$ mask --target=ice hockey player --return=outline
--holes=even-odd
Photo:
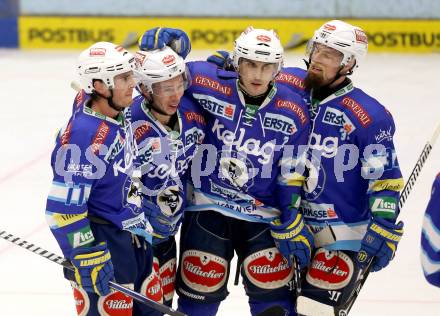
[[[379,102],[354,86],[348,77],[359,65],[367,52],[368,41],[363,29],[338,20],[326,22],[317,30],[308,45],[307,71],[300,68],[283,68],[277,78],[277,83],[303,95],[308,100],[312,123],[312,132],[310,138],[309,172],[304,189],[301,210],[307,223],[315,233],[315,245],[314,258],[308,271],[303,289],[304,294],[332,306],[343,306],[356,284],[358,272],[374,257],[372,272],[386,267],[394,255],[403,231],[403,223],[395,223],[398,213],[399,190],[404,186],[393,142],[395,128],[392,116]],[[228,57],[227,52],[221,51],[208,59],[223,66]]]
[[[440,174],[438,174],[432,186],[431,197],[426,210],[423,223],[421,242],[421,258],[424,275],[428,282],[436,286],[440,287]]]
[[[152,236],[145,231],[146,225],[145,216],[142,210],[141,197],[139,190],[140,171],[133,168],[137,149],[132,130],[122,111],[131,105],[133,89],[136,84],[133,73],[136,69],[135,57],[123,48],[107,42],[99,42],[84,50],[79,56],[77,69],[82,89],[86,95],[82,100],[86,103],[81,104],[81,98],[77,98],[78,107],[66,125],[58,134],[51,160],[53,171],[53,183],[47,200],[46,215],[50,228],[65,256],[73,264],[74,272],[65,270],[65,275],[72,283],[78,315],[132,315],[144,315],[149,313],[150,309],[142,306],[120,292],[111,291],[108,284],[111,279],[138,292],[151,269],[151,247],[145,239]]]
[[[141,181],[144,198],[145,213],[154,230],[153,236],[153,249],[154,257],[152,274],[144,294],[152,299],[171,306],[174,291],[176,268],[176,245],[174,236],[178,230],[181,221],[186,200],[186,186],[189,166],[197,148],[203,140],[205,134],[206,120],[198,110],[198,104],[191,98],[183,95],[190,82],[184,59],[167,46],[161,49],[150,51],[139,51],[135,54],[139,68],[139,90],[141,94],[135,98],[130,109],[133,129],[139,152],[138,157],[139,163],[142,173]]]
[[[192,165],[192,178],[194,190],[191,206],[186,209],[181,233],[180,258],[177,279],[177,292],[179,296],[179,310],[191,315],[215,315],[222,300],[226,298],[230,264],[235,251],[242,266],[241,271],[252,315],[256,315],[272,306],[282,306],[290,315],[295,312],[288,285],[293,276],[292,257],[296,257],[301,266],[307,266],[313,241],[311,233],[305,225],[302,216],[298,211],[300,192],[304,179],[302,173],[293,171],[302,146],[306,147],[310,125],[306,106],[300,96],[276,84],[274,80],[283,64],[283,49],[275,32],[249,27],[235,42],[233,62],[237,72],[224,71],[207,62],[192,62],[187,64],[191,73],[192,85],[185,93],[197,101],[206,114],[207,127],[204,143],[214,145],[214,151],[199,151]],[[159,47],[164,34],[173,39],[179,30],[155,28],[146,32],[140,41],[140,48],[145,49]],[[180,34],[178,49],[188,47],[181,39],[185,36]]]

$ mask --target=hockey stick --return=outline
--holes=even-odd
[[[64,258],[28,242],[5,231],[0,231],[0,237],[12,243],[28,250],[31,252],[41,256],[66,268],[73,271],[73,267],[69,261]],[[175,316],[185,316],[185,314],[175,310],[165,305],[156,302],[137,292],[123,286],[110,280],[109,284],[112,289],[119,291],[141,303],[145,304],[155,310],[168,315]]]
[[[371,270],[373,258],[364,269],[364,272],[359,274],[359,279],[353,291],[345,303],[341,306],[332,306],[318,302],[307,297],[301,296],[297,299],[298,313],[300,315],[311,315],[334,316],[332,315],[343,316],[348,315],[360,292]],[[407,200],[408,196],[412,190],[419,175],[432,149],[440,134],[440,124],[438,124],[430,140],[425,145],[402,191],[399,201],[399,208],[401,209]]]

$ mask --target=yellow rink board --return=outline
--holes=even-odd
[[[165,26],[183,29],[187,32],[191,39],[193,49],[231,49],[233,41],[247,26],[251,25],[257,28],[276,29],[283,44],[288,51],[304,52],[306,41],[312,36],[314,30],[328,20],[324,19],[274,19],[208,18],[166,17],[168,18],[136,17],[41,17],[23,16],[18,19],[20,47],[24,49],[77,49],[84,48],[98,41],[110,41],[118,44],[125,43],[133,43],[147,29],[158,26]],[[362,27],[369,36],[369,52],[393,52],[428,53],[440,51],[440,20],[345,20],[348,22]]]

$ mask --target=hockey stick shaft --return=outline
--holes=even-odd
[[[69,261],[64,258],[46,250],[26,241],[21,238],[8,233],[5,231],[0,231],[0,237],[16,245],[26,249],[33,253],[34,253],[60,265],[70,270],[73,270],[73,267]],[[127,288],[115,282],[109,281],[109,286],[115,290],[119,291],[139,302],[144,304],[160,312],[173,316],[184,316],[186,315],[167,306],[156,302],[137,292]]]
[[[412,190],[416,181],[419,176],[422,169],[432,149],[440,134],[440,125],[439,123],[431,138],[425,145],[404,187],[400,196],[399,203],[399,208],[401,209],[407,200],[408,196]],[[344,310],[347,316],[358,296],[360,291],[364,284],[372,267],[373,259],[368,264],[365,270],[363,277],[355,288],[352,298],[348,300],[348,301]]]

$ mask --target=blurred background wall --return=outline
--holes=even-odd
[[[343,19],[364,28],[369,38],[369,52],[412,52],[427,53],[440,51],[440,1],[432,0],[272,0],[239,1],[235,0],[210,1],[202,0],[132,0],[128,1],[110,0],[0,0],[0,47],[17,47],[23,49],[78,49],[86,47],[97,41],[110,41],[134,47],[138,36],[146,29],[157,26],[168,26],[182,28],[190,35],[194,49],[230,49],[235,38],[248,26],[277,29],[286,50],[303,51],[306,42],[312,35],[314,30],[326,21],[335,18]]]

